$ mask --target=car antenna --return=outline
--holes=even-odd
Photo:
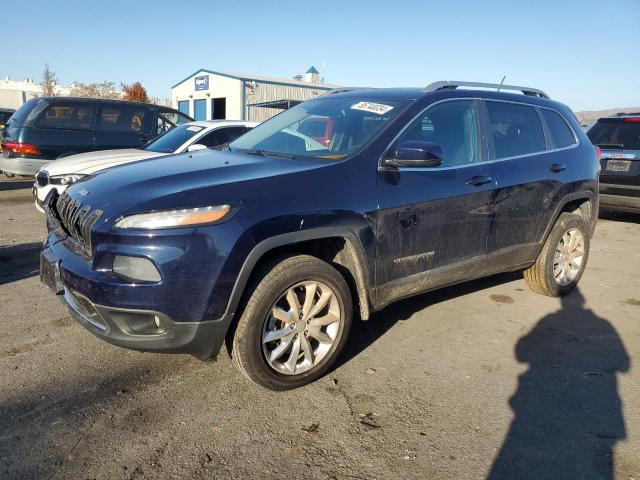
[[[503,85],[506,78],[506,74],[502,79],[499,85],[498,84],[497,92],[500,92],[500,89],[502,85]]]

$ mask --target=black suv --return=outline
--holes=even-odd
[[[628,114],[619,114],[613,117],[599,119],[589,130],[587,134],[592,143],[601,149],[600,199],[601,205],[607,209],[636,213],[640,213],[640,112]]]
[[[2,157],[0,157],[0,171],[10,174],[27,175],[32,176],[42,167],[53,160],[74,154],[97,150],[124,148],[137,148],[176,125],[191,121],[191,118],[176,110],[166,107],[143,103],[113,100],[70,97],[44,97],[29,100],[14,113],[0,133],[0,140],[2,144]]]
[[[225,151],[197,151],[114,167],[71,185],[60,197],[53,190],[45,201],[49,232],[41,258],[41,279],[58,295],[78,321],[97,336],[116,345],[147,351],[190,353],[203,359],[217,355],[226,338],[236,363],[251,380],[272,389],[293,388],[317,379],[329,369],[346,342],[355,310],[363,319],[394,301],[427,291],[495,273],[522,270],[531,289],[544,295],[563,296],[576,286],[585,268],[598,210],[598,161],[596,151],[567,106],[550,100],[543,92],[531,88],[442,81],[422,89],[373,89],[336,91],[302,103],[270,119],[231,143]],[[331,139],[318,141],[299,130],[310,119],[331,125]],[[522,94],[488,91],[497,88],[519,90]]]

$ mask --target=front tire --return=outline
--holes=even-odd
[[[571,292],[577,285],[585,269],[588,259],[590,243],[589,224],[579,215],[565,212],[559,216],[540,253],[534,264],[524,271],[524,278],[530,289],[541,294],[554,297],[564,296]]]
[[[252,381],[271,390],[284,390],[296,388],[312,382],[324,375],[332,365],[344,346],[352,323],[352,297],[346,281],[336,269],[318,258],[306,255],[300,255],[274,261],[265,267],[254,282],[255,287],[248,298],[239,320],[233,339],[232,356],[240,370]]]

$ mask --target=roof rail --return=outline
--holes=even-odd
[[[491,83],[472,82],[462,81],[440,81],[429,84],[425,89],[426,92],[430,92],[438,90],[455,89],[459,87],[470,87],[494,89],[498,91],[503,90],[511,90],[520,91],[525,95],[548,99],[550,98],[546,93],[538,89],[534,88],[519,86],[495,84]]]
[[[330,95],[338,93],[361,90],[366,89],[371,89],[374,87],[340,87],[333,89],[326,92],[321,95]]]

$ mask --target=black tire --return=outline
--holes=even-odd
[[[306,254],[292,257],[277,259],[265,266],[255,278],[233,335],[231,355],[239,369],[252,381],[271,390],[284,390],[293,389],[311,383],[324,375],[335,361],[345,344],[351,327],[353,306],[351,293],[345,280],[337,270],[327,263],[315,257]],[[270,366],[263,352],[262,337],[263,327],[275,302],[290,288],[298,283],[311,280],[322,282],[330,287],[339,303],[342,320],[338,333],[331,348],[320,362],[305,372],[294,375],[280,373]]]
[[[579,215],[565,212],[560,215],[550,233],[537,259],[533,265],[524,271],[524,278],[530,289],[537,293],[554,297],[560,297],[568,294],[576,287],[585,269],[588,260],[590,244],[590,229],[588,223]],[[560,285],[554,275],[554,257],[558,246],[563,236],[571,229],[578,229],[582,235],[584,243],[584,255],[577,275],[567,285]]]

